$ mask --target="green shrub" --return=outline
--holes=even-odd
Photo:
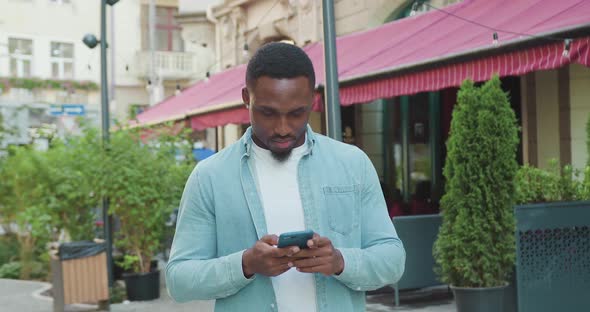
[[[136,261],[132,266],[133,272],[150,272],[150,262],[155,254],[161,250],[162,242],[166,230],[165,221],[174,208],[178,207],[184,184],[194,166],[194,162],[188,160],[179,164],[174,157],[178,148],[183,149],[189,144],[184,144],[169,136],[162,136],[155,142],[143,145],[140,138],[141,133],[136,130],[121,130],[112,134],[109,149],[103,161],[105,175],[103,176],[101,189],[110,199],[110,212],[115,214],[119,218],[121,226],[115,238],[115,245],[123,251],[126,255],[135,257]]]
[[[125,286],[124,284],[116,283],[114,283],[111,294],[110,301],[111,304],[122,303],[123,301],[127,299],[126,291]]]
[[[20,251],[18,241],[16,235],[11,233],[6,235],[0,236],[0,266],[4,264],[8,263],[17,259]]]
[[[590,115],[589,113],[588,118],[586,124],[586,140],[587,154],[587,158],[588,156],[586,163],[587,166],[590,166]]]
[[[520,205],[524,204],[582,200],[589,198],[585,195],[584,185],[579,178],[580,172],[576,170],[570,165],[566,165],[560,169],[556,159],[551,159],[549,169],[541,169],[525,165],[520,168],[517,173],[515,179],[515,202]]]
[[[515,190],[516,194],[515,199],[516,204],[538,203],[550,201],[550,198],[554,197],[558,190],[557,185],[558,181],[558,177],[555,176],[544,170],[527,165],[525,165],[519,169],[515,178]]]
[[[110,213],[115,213],[122,225],[115,235],[114,244],[124,252],[139,258],[135,270],[148,272],[151,258],[161,249],[167,217],[174,208],[178,207],[184,184],[194,166],[190,145],[183,141],[186,135],[161,135],[155,143],[143,142],[140,130],[122,130],[112,133],[110,144],[104,150],[99,132],[92,128],[86,128],[81,136],[67,138],[62,142],[58,140],[52,141],[49,151],[37,151],[29,147],[20,147],[12,149],[8,157],[0,159],[0,225],[15,224],[19,227],[15,234],[19,247],[17,257],[2,256],[12,251],[3,252],[0,248],[0,256],[7,261],[20,261],[20,279],[43,278],[49,262],[46,258],[46,242],[57,240],[61,232],[65,231],[73,241],[93,239],[94,233],[94,221],[101,197],[106,195],[110,200]],[[179,149],[188,157],[185,161],[179,162],[174,158]],[[43,263],[41,269],[35,263]]]
[[[14,149],[4,163],[2,171],[3,186],[8,190],[0,199],[0,211],[5,219],[4,222],[17,224],[16,236],[19,244],[18,260],[21,264],[21,279],[29,279],[33,270],[32,262],[36,261],[35,256],[45,252],[45,244],[54,238],[56,233],[55,229],[52,225],[54,220],[47,204],[48,194],[47,189],[51,182],[51,177],[48,170],[50,166],[44,153],[27,147],[20,147]]]
[[[39,261],[33,261],[31,265],[31,278],[34,280],[38,280],[47,281],[47,278],[49,274],[49,263],[47,263]]]
[[[11,263],[13,263],[7,267],[8,273],[7,274],[11,276],[9,272],[14,272],[14,268],[18,267],[17,273],[22,274],[24,266],[24,270],[29,272],[28,278],[39,280],[46,280],[49,272],[49,256],[44,247],[39,244],[33,247],[33,254],[30,256],[31,260],[26,263],[22,263],[20,259],[22,255],[20,246],[16,234],[11,233],[0,237],[0,266]],[[6,277],[9,278],[20,278],[20,276],[14,277]],[[18,265],[13,264],[18,262]]]
[[[587,123],[586,124],[586,138],[587,152],[587,156],[588,158],[586,162],[586,166],[584,169],[584,177],[582,187],[581,195],[582,199],[586,200],[590,200],[590,114],[589,114]]]
[[[434,247],[434,253],[437,264],[436,270],[443,282],[460,287],[489,287],[505,285],[513,268],[515,257],[515,222],[513,214],[514,194],[514,179],[518,166],[516,158],[518,140],[518,128],[514,112],[511,108],[506,94],[502,91],[499,78],[495,77],[477,89],[471,81],[464,82],[458,94],[458,103],[453,112],[450,136],[447,143],[448,151],[444,172],[447,181],[445,193],[441,201],[441,207],[443,220],[438,238]]]
[[[53,228],[62,229],[68,233],[72,241],[90,240],[94,239],[94,221],[96,214],[94,209],[99,206],[100,200],[97,188],[101,174],[101,143],[98,131],[93,128],[85,128],[83,135],[69,138],[64,142],[58,141],[52,143],[52,147],[45,154],[48,164],[49,183],[45,184],[46,204],[51,214]]]
[[[124,271],[139,272],[140,272],[139,263],[139,257],[135,255],[124,255],[122,260],[116,262]]]
[[[0,278],[13,279],[19,279],[21,272],[22,266],[20,262],[10,262],[5,264],[0,267]]]
[[[23,262],[13,261],[0,266],[0,278],[15,279],[20,279],[24,268]],[[30,278],[36,280],[46,280],[49,272],[48,268],[46,264],[39,262],[35,261],[28,264],[30,267]]]

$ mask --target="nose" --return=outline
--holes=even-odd
[[[277,124],[275,129],[275,133],[280,136],[288,136],[290,133],[290,128],[287,117],[286,116],[282,116],[278,118]]]

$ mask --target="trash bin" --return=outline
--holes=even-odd
[[[59,245],[58,252],[51,254],[51,263],[54,306],[54,311],[64,311],[65,305],[76,303],[100,303],[109,300],[109,295],[107,269],[106,247],[104,243],[97,243],[89,241],[77,241],[79,242],[66,243]]]

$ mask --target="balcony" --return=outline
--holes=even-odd
[[[198,68],[204,68],[204,66],[198,66],[199,59],[196,53],[183,52],[154,51],[154,64],[155,74],[165,80],[176,80],[189,79],[199,74]],[[148,78],[150,75],[151,55],[150,51],[139,51],[136,58],[137,62],[136,66],[137,70],[137,75],[142,78]]]

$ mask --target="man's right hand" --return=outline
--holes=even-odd
[[[277,276],[287,271],[293,266],[292,261],[289,257],[298,252],[300,247],[294,246],[283,248],[277,248],[278,238],[276,235],[265,235],[251,248],[246,250],[243,254],[242,259],[242,267],[245,278],[250,278],[255,274],[259,274],[267,276]]]

